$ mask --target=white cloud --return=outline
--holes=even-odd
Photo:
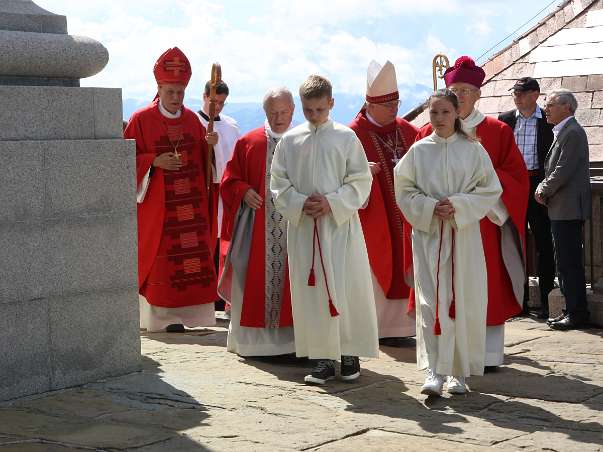
[[[477,26],[472,33],[489,33],[496,18],[494,11],[506,3],[500,0],[479,2],[475,0],[384,0],[368,3],[364,0],[306,0],[302,1],[260,0],[253,3],[240,0],[226,0],[219,2],[212,0],[130,0],[123,2],[92,0],[36,0],[40,6],[58,14],[67,15],[70,33],[88,36],[98,40],[108,48],[111,62],[99,75],[81,81],[84,86],[122,87],[124,98],[149,99],[154,95],[155,87],[152,70],[156,58],[168,47],[178,46],[187,54],[193,67],[193,77],[186,95],[198,98],[209,75],[211,63],[217,60],[222,65],[224,79],[231,85],[231,101],[257,101],[270,86],[285,85],[295,91],[303,79],[310,73],[320,73],[330,78],[337,92],[364,93],[367,62],[374,58],[379,61],[391,60],[396,67],[399,83],[410,84],[421,83],[431,85],[431,58],[438,52],[455,55],[454,46],[446,42],[429,25],[437,24],[436,19],[450,15]],[[411,15],[423,17],[425,21],[416,27],[417,38],[412,42],[401,43],[368,36],[387,36],[387,34],[369,34],[370,28],[379,27],[384,18],[399,17],[401,27]]]
[[[466,27],[466,31],[478,37],[482,38],[488,35],[492,32],[492,28],[488,20],[478,19],[477,21],[470,24]]]

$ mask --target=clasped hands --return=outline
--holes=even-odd
[[[434,209],[434,216],[435,216],[442,220],[448,220],[453,218],[455,210],[452,204],[448,198],[445,198],[439,201],[438,201]]]
[[[329,203],[327,199],[324,195],[317,193],[313,193],[305,201],[302,209],[303,213],[316,219],[331,212],[331,208]]]
[[[182,161],[179,154],[175,152],[167,152],[161,154],[154,159],[152,165],[159,168],[166,170],[173,171],[179,170],[183,166]]]
[[[152,164],[155,167],[170,171],[175,171],[180,169],[183,165],[180,156],[177,152],[167,152],[161,154],[155,158]],[[209,145],[216,145],[219,140],[217,132],[206,133],[206,140]]]

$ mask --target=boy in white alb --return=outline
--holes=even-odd
[[[372,180],[369,165],[361,144],[352,130],[329,119],[329,113],[334,104],[331,83],[323,77],[312,75],[300,86],[300,97],[307,122],[287,132],[277,146],[272,164],[270,187],[275,200],[275,208],[288,220],[287,243],[296,355],[320,360],[311,374],[304,377],[307,384],[322,384],[335,377],[335,360],[341,358],[341,379],[351,382],[360,376],[359,356],[378,357],[377,322],[369,262],[358,212],[369,196]]]

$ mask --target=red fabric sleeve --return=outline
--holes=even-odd
[[[516,145],[513,132],[509,126],[505,124],[501,128],[500,138],[501,150],[500,159],[495,167],[496,172],[503,188],[503,192],[501,196],[503,202],[507,208],[508,212],[520,235],[525,249],[525,219],[529,193],[529,177],[523,156]]]
[[[398,124],[403,134],[405,141],[409,149],[414,142],[419,132],[419,128],[410,123],[406,121],[398,121]]]
[[[430,123],[427,123],[419,129],[414,141],[418,141],[428,136],[432,133],[432,127]]]
[[[130,120],[124,132],[124,139],[134,139],[136,144],[136,170],[137,186],[140,185],[144,177],[149,170],[156,156],[155,152],[152,149],[151,152],[144,149],[142,145],[136,137],[143,137],[143,133],[139,116],[135,114]]]
[[[247,190],[252,187],[246,180],[245,174],[246,162],[246,154],[247,148],[245,144],[242,140],[238,140],[235,146],[231,160],[227,163],[223,177],[220,186],[220,193],[223,203],[223,218],[221,236],[222,240],[231,240],[232,236],[235,218],[239,207]]]

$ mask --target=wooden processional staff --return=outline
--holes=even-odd
[[[211,75],[208,112],[209,120],[208,119],[207,133],[212,133],[213,131],[216,103],[216,89],[222,77],[221,72],[221,67],[219,63],[213,63],[211,71]],[[213,182],[213,178],[212,169],[215,164],[215,158],[213,145],[208,144],[208,155],[206,169],[206,182],[208,190],[210,190]]]
[[[432,65],[433,69],[433,83],[434,91],[437,91],[437,82],[438,78],[442,79],[446,70],[450,67],[449,60],[447,56],[442,54],[437,54],[433,59]]]

